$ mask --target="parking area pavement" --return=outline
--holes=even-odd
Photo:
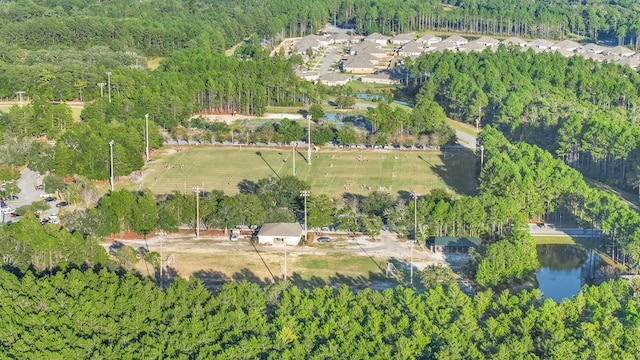
[[[6,205],[13,209],[16,209],[22,206],[29,205],[37,201],[44,201],[41,196],[44,192],[35,188],[37,185],[42,183],[41,175],[37,172],[29,169],[24,169],[21,173],[20,177],[17,181],[17,186],[22,190],[17,195],[19,199],[6,201]],[[44,212],[48,215],[57,215],[60,209],[55,206],[56,202],[49,202],[51,208]],[[4,219],[5,222],[17,220],[6,214],[5,214]]]

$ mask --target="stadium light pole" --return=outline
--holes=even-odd
[[[103,97],[103,89],[106,84],[104,83],[97,83],[97,86],[100,88],[101,98]]]
[[[296,157],[295,154],[296,143],[294,142],[292,142],[292,154],[293,176],[296,176],[295,157]]]
[[[110,150],[110,176],[111,190],[113,193],[114,189],[114,174],[113,155],[113,150],[114,140],[112,140],[109,142]]]
[[[148,162],[150,161],[149,150],[149,127],[148,123],[149,113],[145,114],[145,131],[146,147],[145,151],[146,157],[146,161]]]
[[[164,236],[167,234],[162,230],[161,230],[156,234],[159,235],[161,239],[160,250],[160,285],[163,290],[163,269],[164,265],[163,254],[163,244]]]
[[[308,148],[308,155],[307,159],[308,161],[308,165],[311,165],[311,146],[310,137],[311,125],[312,115],[310,114],[307,115],[308,125],[308,134],[307,138]]]
[[[414,201],[414,238],[410,248],[411,249],[410,256],[411,257],[410,262],[410,284],[413,285],[413,246],[414,244],[417,240],[417,200],[420,195],[415,192],[412,192],[411,195],[413,197]]]
[[[305,189],[300,191],[300,196],[304,197],[304,237],[306,243],[307,241],[307,234],[308,230],[307,223],[307,199],[310,195],[310,190]]]
[[[195,218],[196,224],[196,239],[200,239],[200,231],[199,226],[200,228],[199,209],[199,196],[202,189],[199,187],[193,187],[194,193],[195,191],[196,201],[196,220]]]
[[[110,80],[110,76],[113,74],[110,72],[106,72],[106,74],[108,78],[108,93],[109,101],[111,104],[111,91]]]
[[[283,239],[284,245],[284,280],[286,286],[287,274],[287,246],[286,239]]]

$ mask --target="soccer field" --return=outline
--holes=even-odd
[[[312,192],[325,194],[334,197],[344,193],[367,194],[374,190],[384,191],[396,194],[402,191],[414,191],[425,195],[433,188],[447,188],[449,192],[462,195],[476,193],[475,171],[477,158],[470,151],[458,149],[445,152],[433,151],[395,151],[324,149],[312,152],[311,165],[306,163],[307,149],[299,148],[295,156],[296,176],[310,184]],[[191,192],[193,187],[200,187],[207,191],[216,189],[232,195],[238,192],[237,184],[243,180],[255,181],[270,176],[292,175],[294,159],[291,148],[227,147],[196,146],[183,148],[179,151],[172,147],[163,148],[143,170],[143,177],[138,183],[132,184],[130,188],[150,188],[154,193]]]

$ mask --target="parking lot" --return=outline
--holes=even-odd
[[[21,171],[21,175],[17,182],[17,186],[20,188],[20,192],[16,194],[17,198],[5,201],[6,206],[2,212],[2,219],[5,223],[18,221],[19,217],[13,217],[10,215],[12,210],[14,210],[26,205],[29,205],[36,201],[44,201],[44,191],[36,188],[37,185],[42,183],[42,179],[39,173],[28,169]],[[59,210],[56,206],[57,201],[49,201],[50,208],[41,215],[41,218],[47,217],[52,218],[55,223]]]

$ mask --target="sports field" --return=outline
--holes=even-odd
[[[396,194],[402,191],[414,191],[424,195],[434,188],[447,188],[451,194],[473,194],[477,188],[474,173],[477,159],[470,151],[456,149],[448,152],[432,151],[395,151],[324,149],[312,152],[312,165],[306,163],[307,150],[299,148],[295,156],[296,176],[310,184],[313,192],[336,196],[345,193],[367,194],[374,190],[385,191]],[[189,192],[196,186],[206,190],[219,189],[230,195],[238,192],[237,184],[244,179],[253,181],[270,176],[293,175],[293,153],[291,148],[229,147],[196,146],[192,147],[182,147],[179,151],[173,147],[166,147],[155,154],[151,162],[144,167],[142,178],[128,188],[150,188],[154,193]]]

